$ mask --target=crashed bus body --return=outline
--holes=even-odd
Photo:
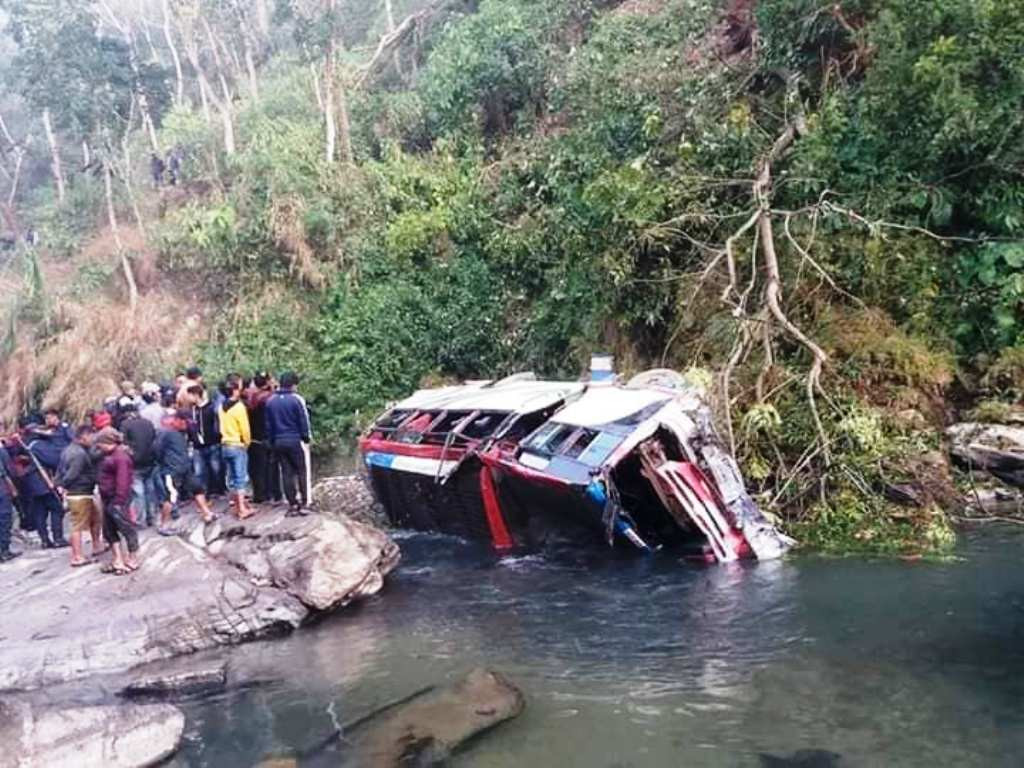
[[[737,465],[715,434],[706,402],[678,376],[661,370],[636,377],[628,384],[540,381],[531,374],[420,391],[380,416],[360,439],[360,448],[375,492],[396,526],[489,540],[497,550],[534,549],[556,541],[605,542],[649,551],[677,545],[708,561],[726,562],[751,557],[769,559],[781,556],[793,542],[771,526],[746,491]]]

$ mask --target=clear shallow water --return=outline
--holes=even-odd
[[[319,743],[338,726],[427,685],[455,677],[477,664],[505,672],[528,696],[525,714],[476,741],[452,761],[453,767],[774,766],[761,755],[788,756],[798,750],[817,749],[839,754],[838,766],[1021,766],[1024,757],[1024,529],[989,529],[963,535],[957,563],[799,557],[782,562],[707,567],[685,564],[667,556],[645,559],[602,552],[497,560],[481,547],[435,536],[402,536],[403,564],[381,596],[283,640],[243,646],[232,651],[236,675],[265,682],[185,706],[190,725],[181,762],[197,766],[243,766]]]

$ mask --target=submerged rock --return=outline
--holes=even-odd
[[[396,768],[409,765],[430,766],[442,763],[462,744],[473,737],[519,715],[524,710],[525,702],[522,692],[498,672],[476,668],[464,678],[447,687],[427,690],[373,714],[346,729],[342,736],[345,744],[344,751],[348,763],[369,768]]]
[[[192,515],[178,521],[176,537],[145,536],[140,553],[142,568],[128,576],[101,575],[98,564],[71,570],[63,553],[34,551],[0,568],[0,614],[18,619],[0,624],[0,640],[5,662],[0,668],[0,689],[29,689],[101,673],[115,672],[181,655],[290,631],[301,625],[312,612],[327,610],[374,593],[399,559],[398,548],[384,533],[344,518],[284,518],[280,512],[263,511],[249,521],[239,522],[226,518],[205,527]]]
[[[762,768],[839,768],[842,758],[840,754],[825,750],[815,749],[803,749],[795,752],[790,756],[785,757],[761,753],[759,757]]]
[[[0,768],[27,768],[31,766],[75,766],[79,768],[138,768],[155,765],[177,752],[183,734],[185,719],[181,710],[167,704],[102,706],[67,708],[38,707],[25,701],[0,701]]]
[[[183,659],[146,665],[135,672],[133,678],[120,690],[120,695],[127,697],[184,696],[223,690],[227,684],[227,665],[226,661],[216,659],[196,662],[188,659]]]

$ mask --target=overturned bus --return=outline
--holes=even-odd
[[[360,439],[360,448],[377,496],[395,525],[490,541],[497,550],[533,549],[555,541],[603,541],[649,551],[676,545],[708,561],[724,562],[749,557],[768,559],[781,556],[794,543],[771,525],[748,495],[736,463],[715,434],[708,405],[677,373],[651,370],[626,384],[540,381],[532,374],[419,391],[381,415]]]

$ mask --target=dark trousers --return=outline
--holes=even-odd
[[[276,456],[274,452],[267,443],[259,442],[253,442],[249,447],[249,472],[253,487],[253,501],[257,503],[268,501],[279,501],[282,497],[280,477],[280,470]]]
[[[284,493],[290,506],[306,506],[311,501],[309,497],[311,482],[309,463],[305,446],[300,441],[279,441],[274,444],[274,453],[280,466]]]
[[[13,521],[13,505],[11,499],[5,494],[0,491],[0,555],[9,552],[10,546]]]
[[[34,497],[31,502],[35,528],[44,543],[49,541],[60,542],[64,540],[63,529],[63,520],[64,512],[62,504],[55,494],[49,492],[43,495]]]
[[[134,553],[139,549],[138,535],[136,529],[129,519],[127,508],[120,507],[104,499],[103,526],[104,539],[111,544],[123,541],[127,546],[128,551]]]

